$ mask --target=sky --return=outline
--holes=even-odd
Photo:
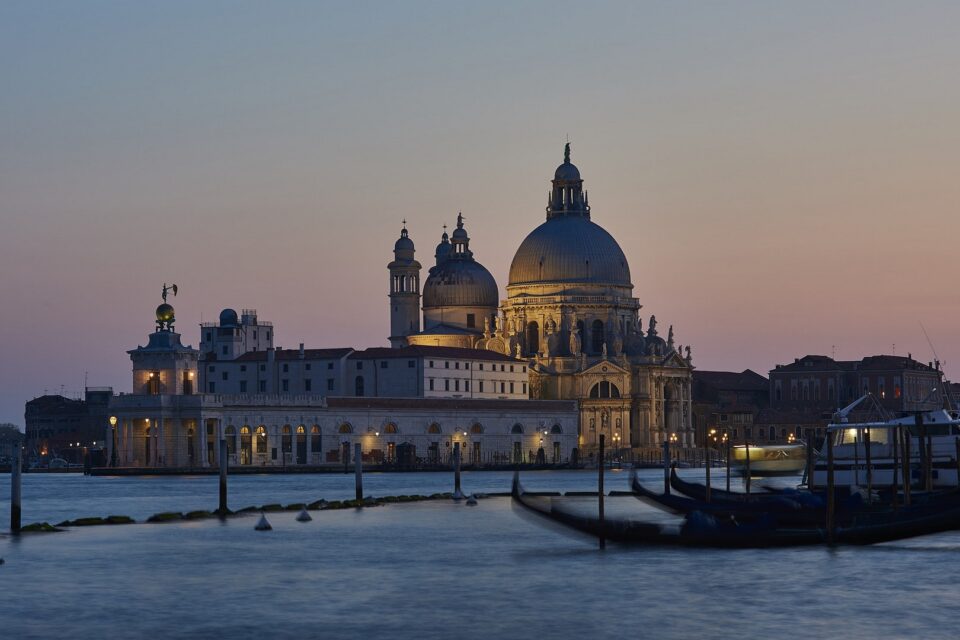
[[[510,260],[525,235],[542,221],[551,178],[568,136],[590,196],[593,220],[617,237],[628,259],[642,316],[673,327],[699,369],[762,371],[810,353],[848,359],[893,352],[933,360],[924,328],[949,376],[960,376],[955,258],[960,223],[959,24],[960,4],[953,2],[277,2],[65,2],[7,0],[0,4],[0,288],[0,421],[23,425],[24,402],[45,392],[81,393],[85,384],[130,391],[129,349],[146,343],[163,283],[176,282],[178,328],[189,345],[199,343],[198,322],[214,320],[222,307],[253,308],[276,326],[276,342],[284,348],[388,344],[387,264],[404,218],[423,264],[429,265],[443,226],[463,210],[475,257],[493,273],[504,297]]]

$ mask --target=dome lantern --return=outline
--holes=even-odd
[[[564,155],[564,162],[556,169],[554,178],[552,182],[553,188],[548,200],[547,215],[548,220],[557,216],[577,216],[589,219],[590,215],[589,206],[585,200],[582,188],[583,181],[577,167],[570,162],[570,142],[565,144]]]

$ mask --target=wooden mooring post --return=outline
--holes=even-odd
[[[746,438],[744,438],[745,450],[745,458],[744,479],[746,492],[749,496],[751,492],[751,471],[750,446]]]
[[[361,443],[355,443],[354,448],[354,457],[355,461],[354,468],[355,472],[356,494],[356,499],[358,502],[363,500],[362,473],[362,456]]]
[[[19,534],[21,529],[21,489],[22,467],[22,450],[19,440],[15,444],[15,449],[13,459],[11,462],[11,497],[10,530],[12,534]]]
[[[730,493],[730,484],[731,462],[730,458],[731,454],[731,442],[728,436],[726,440],[725,470],[726,472],[726,491]]]
[[[711,502],[711,470],[710,449],[708,445],[704,450],[704,455],[706,478],[706,493],[705,497],[707,503]]]
[[[598,476],[598,513],[601,532],[599,536],[599,549],[605,549],[605,539],[602,532],[604,524],[604,460],[605,436],[601,433],[599,437],[599,453]]]
[[[912,480],[911,457],[911,435],[908,428],[902,428],[903,454],[903,474],[904,496],[904,506],[909,507],[911,504]]]
[[[956,454],[957,479],[957,484],[960,488],[960,437],[955,439]]]
[[[893,459],[892,480],[892,495],[891,502],[893,511],[897,511],[898,504],[899,478],[898,480],[900,462],[899,457],[899,430],[894,428],[888,437],[892,440],[892,455]]]
[[[664,487],[664,494],[667,495],[671,494],[670,487],[670,477],[671,457],[671,453],[669,439],[665,438],[662,445],[663,451]]]
[[[461,451],[459,442],[455,442],[453,450],[454,480],[454,487],[453,500],[460,500],[464,497],[461,490]]]
[[[832,434],[828,432],[827,435],[827,499],[826,524],[828,544],[832,545],[835,541],[835,496],[834,473],[834,458],[833,439]]]
[[[871,433],[869,428],[865,428],[864,433],[865,461],[866,467],[866,476],[868,496],[868,501],[872,503],[873,475],[872,470],[871,447]]]
[[[228,462],[228,454],[227,443],[225,439],[220,439],[219,444],[219,500],[218,513],[222,516],[228,514],[227,499],[227,484]]]

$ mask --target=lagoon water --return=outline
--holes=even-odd
[[[358,638],[581,638],[604,637],[671,638],[956,638],[960,632],[956,579],[960,555],[960,531],[865,548],[774,550],[693,550],[610,546],[601,553],[594,542],[543,527],[512,510],[509,498],[483,498],[475,508],[445,500],[313,513],[313,522],[297,523],[293,512],[267,514],[275,530],[254,532],[255,517],[162,524],[80,528],[61,533],[0,537],[0,589],[0,638]],[[100,478],[27,474],[24,478],[24,523],[120,513],[141,520],[155,512],[214,508],[217,486],[216,477]],[[354,497],[351,475],[231,476],[230,507]],[[452,489],[450,473],[366,474],[364,484],[366,495],[428,494]],[[524,484],[531,490],[588,490],[596,487],[594,472],[557,471],[524,473]],[[464,473],[465,492],[508,491],[510,473]],[[662,518],[631,497],[608,498],[608,512]],[[7,526],[9,478],[0,479],[0,513]],[[626,473],[609,472],[607,489],[626,489]],[[640,475],[652,485],[663,477],[652,469]],[[593,510],[596,498],[570,498]]]

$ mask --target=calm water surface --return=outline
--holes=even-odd
[[[475,508],[447,501],[393,505],[371,509],[315,512],[312,523],[296,523],[293,513],[269,514],[273,532],[254,532],[254,516],[218,521],[78,529],[58,534],[0,537],[0,587],[0,638],[131,638],[152,637],[175,638],[579,638],[957,638],[960,632],[955,579],[960,558],[960,532],[867,548],[726,551],[612,547],[600,553],[593,542],[540,527],[512,509],[509,498],[487,498]],[[141,519],[157,511],[212,508],[216,500],[216,478],[97,478],[27,475],[24,479],[25,522],[117,513]],[[353,497],[352,476],[232,476],[231,506]],[[366,494],[430,493],[451,489],[450,474],[367,474]],[[523,477],[529,489],[591,490],[596,478],[591,472],[530,472]],[[508,491],[510,473],[464,473],[465,491]],[[649,509],[630,497],[607,499],[612,512],[653,518]],[[9,479],[0,480],[2,527],[7,526]],[[608,473],[607,488],[626,489],[626,473]],[[652,483],[663,476],[650,470],[641,474]],[[584,497],[580,508],[593,509],[595,501]]]

